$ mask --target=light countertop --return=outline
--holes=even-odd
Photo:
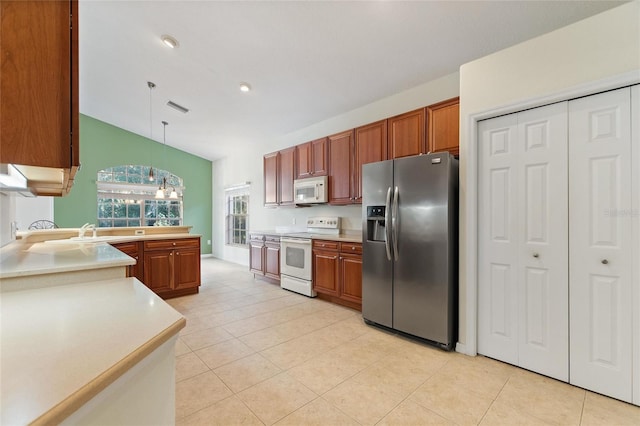
[[[1,424],[27,424],[36,420],[40,423],[58,423],[81,406],[184,327],[186,321],[179,313],[134,278],[119,279],[12,292],[0,294],[0,343],[2,358],[2,378],[0,385]]]
[[[192,238],[201,238],[196,234],[173,233],[169,234],[128,235],[116,236],[110,236],[108,242],[89,243],[60,242],[52,243],[47,242],[29,243],[19,240],[3,251],[0,257],[0,278],[8,278],[104,268],[133,265],[135,260],[114,248],[109,244],[134,241]]]
[[[317,234],[310,233],[305,235],[307,237],[313,239],[337,241],[343,242],[362,243],[362,235],[361,231],[357,230],[352,231],[348,230],[337,235]],[[300,236],[303,231],[293,232],[280,232],[273,230],[261,231],[263,230],[253,230],[248,233],[251,234],[269,235],[278,236]]]
[[[4,250],[0,259],[0,278],[8,278],[76,271],[133,265],[135,260],[106,243],[90,244],[62,244],[58,245],[44,243],[26,244],[15,242],[10,250]]]

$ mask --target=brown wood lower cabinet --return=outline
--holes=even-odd
[[[362,243],[350,243],[325,240],[313,240],[313,287],[320,297],[361,311],[362,297]]]
[[[138,279],[162,298],[169,298],[189,294],[198,293],[201,280],[200,247],[200,237],[190,238],[151,240],[139,242],[130,242],[114,244],[112,245],[137,260],[136,265],[130,266],[127,275]]]
[[[143,250],[141,246],[141,242],[133,241],[135,242],[130,242],[116,243],[112,245],[114,247],[136,260],[136,264],[127,267],[127,277],[134,277],[144,283],[144,277],[143,272],[144,272],[142,256]]]
[[[254,273],[254,276],[263,276],[274,281],[280,282],[280,237],[277,235],[270,235],[251,233],[249,242],[250,248],[250,271]]]

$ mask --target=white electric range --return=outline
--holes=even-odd
[[[310,297],[314,297],[318,294],[313,290],[312,273],[312,235],[339,235],[340,231],[340,217],[324,217],[312,217],[307,219],[307,232],[286,234],[281,237],[281,249],[280,266],[281,280],[280,282],[281,288],[296,292]]]

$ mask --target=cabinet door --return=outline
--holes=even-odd
[[[639,220],[638,213],[632,209],[632,159],[630,88],[625,88],[575,100],[569,102],[570,196],[570,218],[569,223],[570,245],[570,345],[571,383],[601,393],[630,402],[632,395],[632,346],[634,338],[632,331],[633,312],[632,269],[638,258],[633,256],[632,230],[637,228]]]
[[[174,270],[174,289],[195,288],[200,285],[200,249],[176,249],[173,254]]]
[[[352,180],[353,162],[353,130],[330,136],[329,139],[329,159],[330,163],[329,184],[329,203],[334,204],[349,204],[354,201]]]
[[[144,261],[144,268],[145,284],[153,291],[158,294],[167,291],[173,290],[174,282],[173,278],[174,274],[173,269],[173,250],[159,250],[157,251],[149,251],[145,252]]]
[[[338,284],[339,276],[338,251],[333,251],[313,250],[313,287],[316,292],[334,296],[339,296],[339,289]]]
[[[264,241],[260,240],[250,240],[250,271],[256,274],[264,275],[263,256]]]
[[[79,164],[78,54],[78,1],[60,0],[56,1],[0,1],[0,14],[2,21],[0,32],[0,50],[1,62],[0,83],[0,139],[2,146],[0,153],[0,163],[64,169],[64,181],[62,187],[46,188],[46,183],[39,189],[36,181],[35,190],[44,195],[59,195],[68,193]]]
[[[329,162],[328,155],[328,138],[325,137],[311,142],[311,153],[312,175],[315,176],[324,176],[328,174],[328,166]]]
[[[278,280],[280,279],[280,244],[266,242],[265,247],[265,276]]]
[[[311,162],[312,151],[311,146],[311,141],[303,144],[297,145],[295,148],[295,162],[297,179],[311,177],[313,169],[313,166]]]
[[[124,243],[120,243],[112,244],[112,246],[120,251],[136,260],[136,264],[128,266],[127,271],[127,277],[134,277],[143,282],[143,273],[144,269],[143,265],[141,261],[141,255],[142,251],[139,246],[139,243],[135,242],[126,242]]]
[[[459,98],[454,98],[437,104],[431,105],[426,108],[427,116],[427,144],[429,152],[433,152],[448,151],[455,156],[459,156]]]
[[[340,256],[340,270],[341,292],[341,298],[350,301],[360,304],[362,303],[362,256],[360,255],[341,253]]]
[[[362,165],[374,162],[383,161],[387,159],[388,148],[387,141],[387,120],[384,120],[364,126],[355,129],[354,148],[354,196],[356,202],[362,203]]]
[[[278,179],[279,169],[279,152],[264,155],[263,161],[264,173],[264,203],[266,206],[271,205],[277,205],[279,202],[278,194],[279,195]]]
[[[279,203],[282,205],[293,204],[294,200],[294,190],[293,185],[295,177],[295,147],[279,151],[280,160],[279,175]]]
[[[424,108],[410,112],[394,117],[388,119],[388,131],[389,159],[393,159],[397,158],[425,153],[425,113]]]

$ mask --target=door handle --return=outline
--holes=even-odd
[[[385,244],[386,254],[389,261],[392,261],[390,243],[391,245],[391,223],[390,219],[391,207],[391,187],[388,187],[386,198],[385,209]]]
[[[398,204],[399,190],[396,185],[394,192],[393,200],[392,223],[393,239],[392,237],[393,242],[393,246],[394,258],[396,262],[398,259]]]

